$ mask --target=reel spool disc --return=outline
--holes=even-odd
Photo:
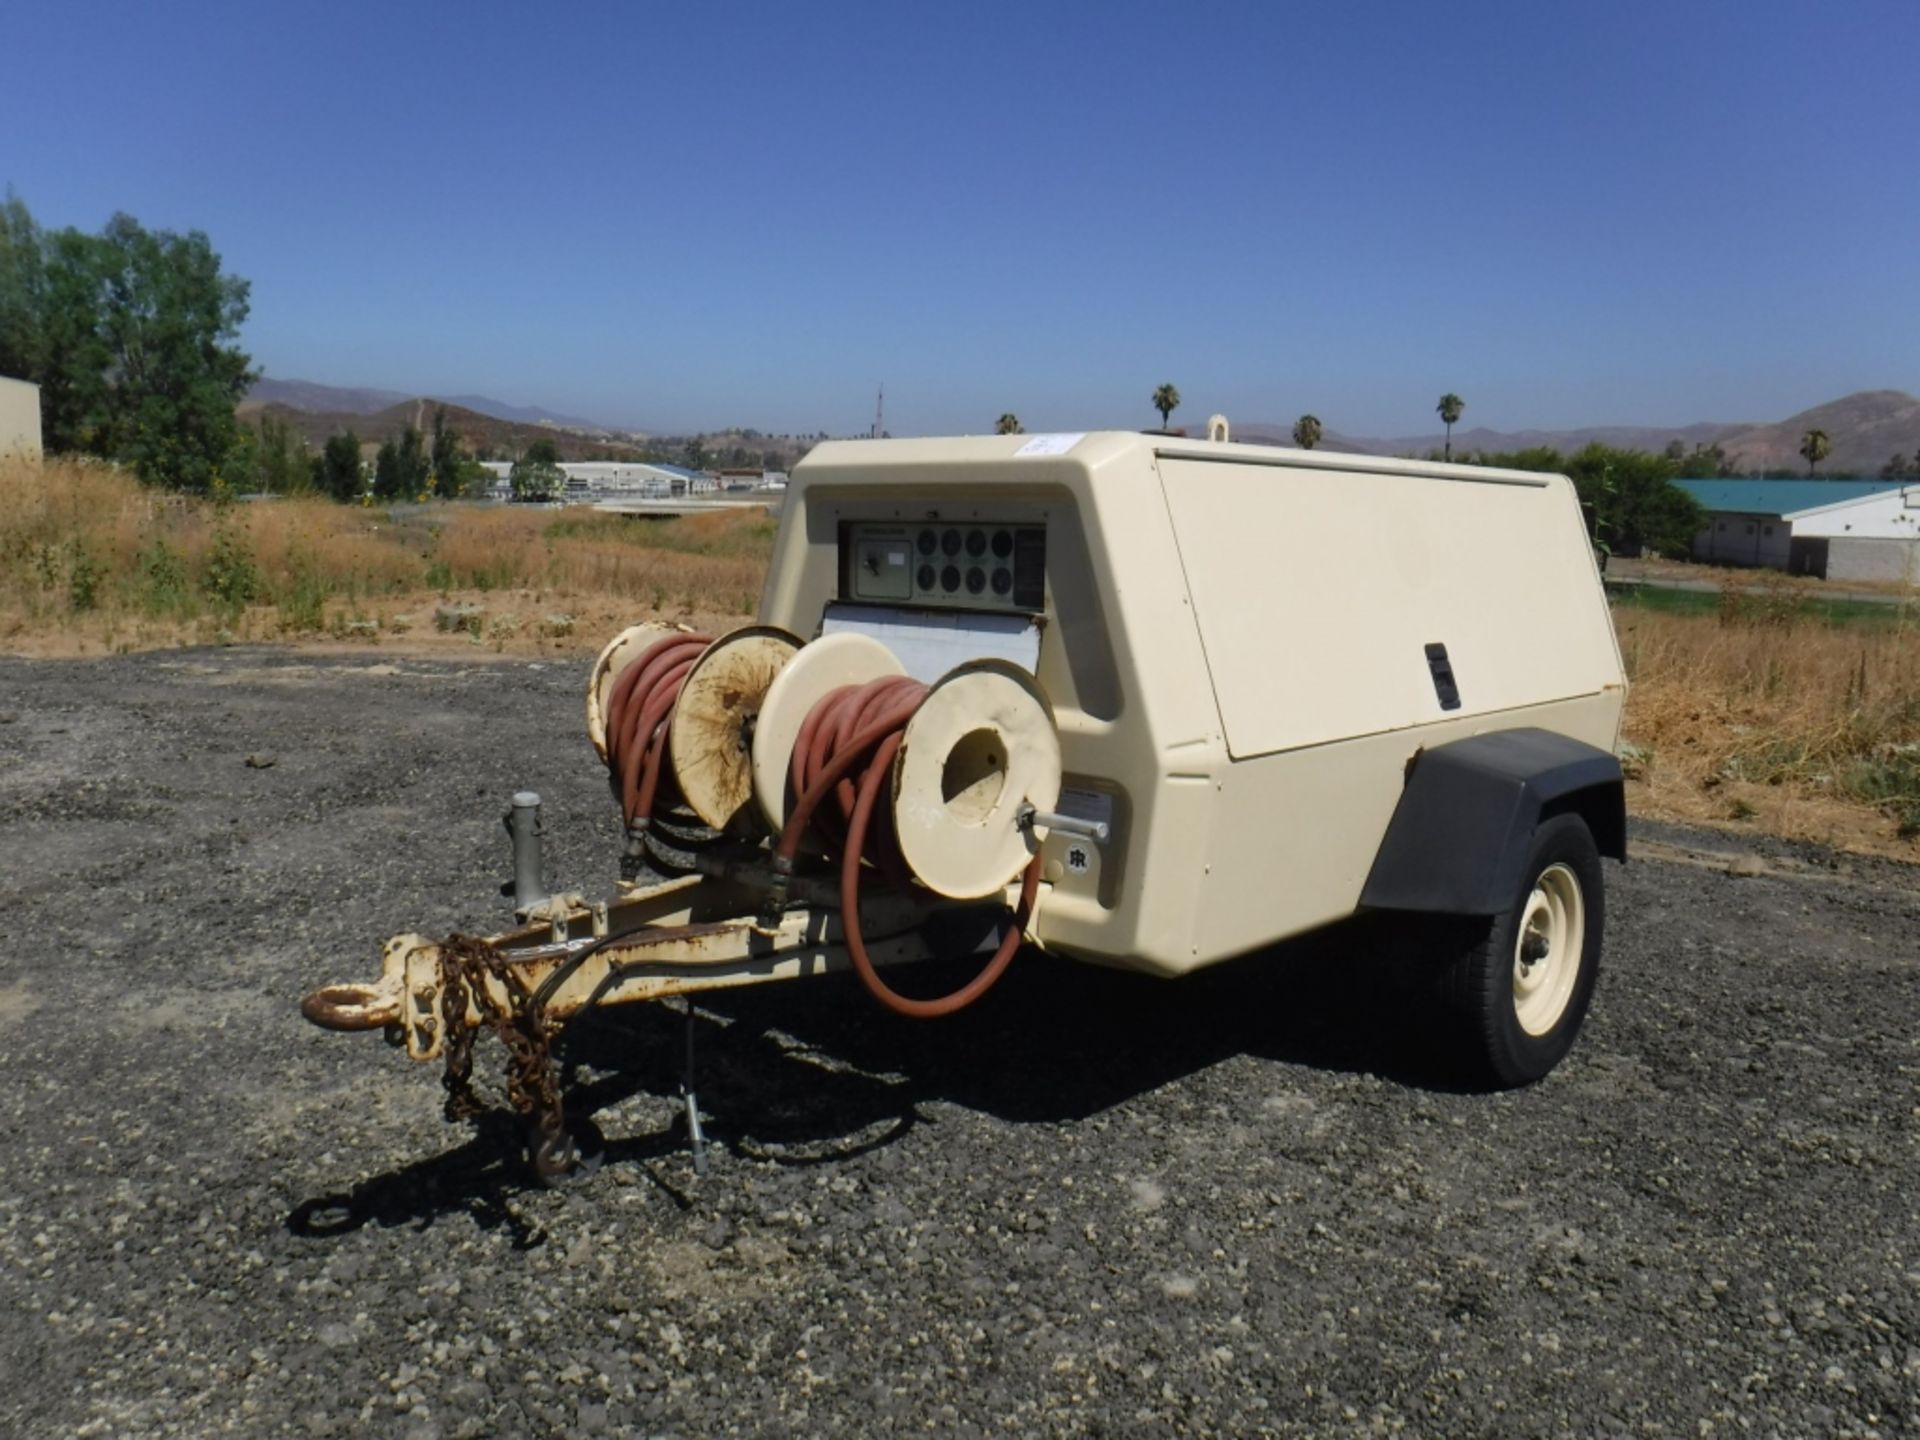
[[[1023,802],[1050,811],[1058,802],[1062,776],[1061,753],[1051,711],[1033,676],[1004,660],[982,659],[958,666],[936,682],[908,723],[893,776],[893,819],[900,850],[914,875],[936,893],[955,899],[978,899],[999,893],[1031,861],[1037,843],[1016,819]]]
[[[827,635],[802,646],[774,678],[762,701],[752,744],[751,769],[753,796],[773,832],[779,834],[785,822],[789,770],[793,748],[804,720],[816,704],[835,689],[906,673],[898,659],[879,640],[848,630]]]
[[[617,634],[601,651],[590,672],[586,701],[586,719],[589,738],[602,763],[608,759],[606,729],[606,705],[611,689],[621,670],[649,645],[674,631],[673,627],[657,624],[643,624],[630,627]]]
[[[803,645],[799,637],[779,627],[757,625],[737,629],[717,639],[701,655],[686,676],[673,711],[668,736],[668,752],[682,797],[707,826],[724,831],[753,795],[751,747],[761,709],[772,683]]]

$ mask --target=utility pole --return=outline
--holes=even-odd
[[[884,382],[879,387],[876,405],[876,416],[872,430],[871,437],[876,439],[884,437]]]

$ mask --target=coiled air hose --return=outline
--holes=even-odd
[[[706,635],[675,633],[656,641],[620,671],[607,698],[606,741],[610,782],[631,838],[649,827],[660,785],[671,716],[686,676],[713,639]]]
[[[929,691],[926,685],[905,677],[891,676],[833,691],[816,704],[802,723],[789,764],[794,801],[775,849],[775,874],[790,874],[808,825],[839,855],[841,920],[848,952],[865,987],[884,1007],[909,1018],[935,1018],[951,1014],[974,1002],[1001,977],[1021,944],[1031,915],[1040,876],[1040,858],[1036,853],[1025,869],[1020,898],[1009,927],[988,963],[966,984],[945,996],[920,1000],[900,994],[882,980],[867,951],[860,919],[860,890],[866,861],[904,889],[910,873],[892,831],[891,806],[877,805],[886,789],[907,723]],[[822,809],[830,797],[838,814]]]
[[[990,960],[967,984],[944,996],[921,1000],[898,993],[881,978],[867,950],[860,917],[860,889],[869,865],[905,892],[914,878],[893,832],[891,807],[880,803],[908,724],[930,687],[906,677],[890,676],[834,690],[816,703],[803,720],[792,751],[789,774],[794,800],[775,848],[776,894],[782,896],[808,828],[840,864],[841,921],[850,958],[866,989],[888,1009],[910,1018],[935,1018],[955,1013],[983,995],[1004,973],[1023,940],[1036,897],[1041,867],[1037,854],[1027,865],[1013,919]],[[675,634],[660,638],[620,670],[607,697],[605,731],[610,784],[634,843],[650,828],[662,784],[673,712],[685,679],[713,639],[705,635]]]

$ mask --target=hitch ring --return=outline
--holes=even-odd
[[[378,985],[363,983],[343,983],[320,987],[307,995],[301,1003],[302,1014],[310,1022],[325,1029],[346,1032],[380,1029],[400,1022],[400,1005],[396,997]]]

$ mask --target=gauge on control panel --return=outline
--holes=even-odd
[[[1043,525],[970,520],[945,523],[936,520],[931,523],[850,522],[843,527],[841,549],[842,598],[872,602],[1011,612],[1036,612],[1044,609],[1046,590],[1046,531]]]

